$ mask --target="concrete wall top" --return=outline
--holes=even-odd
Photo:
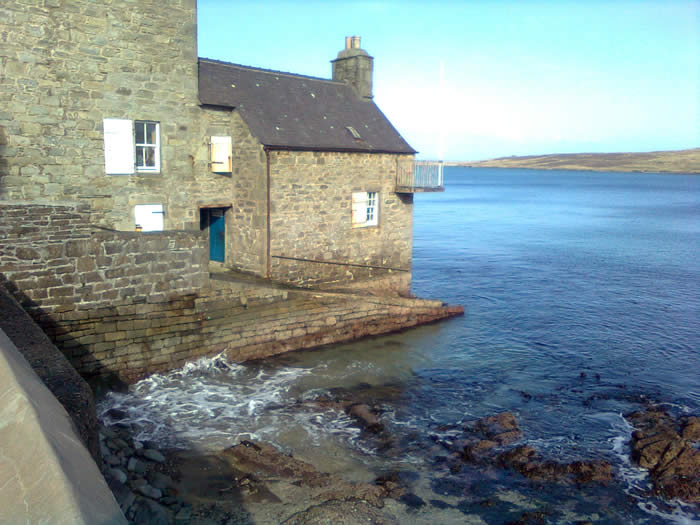
[[[126,525],[126,521],[97,466],[73,428],[68,414],[39,378],[5,333],[0,329],[0,444],[0,523],[20,523]]]

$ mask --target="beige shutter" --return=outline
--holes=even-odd
[[[133,124],[131,120],[121,119],[103,119],[104,138],[105,170],[106,174],[134,174],[134,149]]]
[[[232,173],[232,138],[229,136],[212,136],[210,145],[211,159],[211,171],[215,173]]]
[[[352,195],[352,227],[360,227],[366,225],[367,211],[367,203],[368,201],[366,192],[354,192]]]

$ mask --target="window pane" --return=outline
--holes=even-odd
[[[146,134],[147,144],[155,145],[156,143],[156,124],[154,123],[147,123],[145,124],[146,128]]]
[[[144,132],[144,123],[140,122],[135,122],[134,126],[135,126],[135,139],[136,144],[143,144],[144,142],[145,137]]]
[[[155,147],[144,147],[145,162],[144,163],[145,166],[155,168]]]
[[[136,146],[136,163],[137,167],[143,167],[145,166],[144,161],[144,147],[142,146]]]

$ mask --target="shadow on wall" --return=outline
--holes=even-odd
[[[96,461],[100,459],[97,434],[97,422],[94,398],[89,386],[73,367],[67,359],[57,348],[23,308],[20,302],[31,303],[29,299],[19,294],[20,303],[15,300],[17,289],[0,273],[0,327],[12,341],[47,387],[64,407],[70,416],[81,438]]]
[[[31,318],[51,345],[62,354],[77,376],[83,379],[89,386],[94,396],[98,397],[108,390],[117,391],[126,391],[128,385],[120,379],[116,372],[105,372],[109,369],[97,358],[93,354],[87,346],[80,343],[73,337],[34,301],[21,291],[15,284],[0,273],[0,296],[3,287],[15,298],[25,315]],[[61,397],[47,381],[54,381],[47,363],[35,363],[25,355],[32,366],[44,382],[65,407],[65,403]],[[70,359],[81,357],[81,366],[95,370],[100,372],[93,376],[79,374]],[[88,449],[93,453],[93,443],[89,444]],[[3,323],[6,319],[0,319],[0,328]],[[40,372],[37,367],[47,368]],[[2,308],[4,318],[8,317]],[[70,349],[68,356],[65,349]],[[0,307],[4,306],[0,300]],[[65,408],[71,413],[70,408]]]

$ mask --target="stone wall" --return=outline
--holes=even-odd
[[[410,161],[412,155],[368,154],[358,153],[271,151],[271,233],[272,277],[302,285],[339,281],[350,281],[384,274],[388,268],[410,272],[412,249],[412,222],[413,200],[411,194],[399,194],[394,191],[398,163]],[[379,224],[375,226],[352,228],[352,192],[379,192]]]
[[[163,204],[165,212],[165,229],[199,228],[198,205],[232,204],[232,177],[210,173],[208,140],[211,135],[228,134],[231,124],[231,111],[199,108],[197,89],[196,0],[179,0],[166,3],[113,0],[105,3],[86,0],[5,0],[0,6],[0,199],[54,202],[85,200],[91,204],[96,222],[120,230],[134,230],[133,206],[137,204]],[[104,117],[160,122],[161,172],[130,175],[105,175],[103,123]]]
[[[51,322],[51,314],[77,315],[88,309],[125,304],[165,301],[171,296],[193,293],[208,283],[208,241],[203,232],[121,232],[97,229],[89,223],[89,212],[85,206],[73,205],[53,206],[34,204],[0,202],[0,275],[10,291],[14,293],[28,312],[44,326]]]
[[[267,260],[267,207],[266,154],[260,142],[254,137],[238,112],[234,110],[232,114],[230,132],[234,143],[233,160],[234,170],[232,175],[233,193],[234,197],[232,209],[227,214],[227,240],[231,247],[227,254],[227,264],[232,267],[261,276],[266,276]]]
[[[196,295],[182,296],[163,303],[148,303],[88,310],[79,318],[72,316],[59,316],[60,321],[50,333],[58,345],[81,374],[87,377],[116,375],[123,381],[132,382],[152,373],[175,369],[196,358],[226,352],[229,358],[238,361],[261,358],[285,352],[399,330],[458,314],[463,311],[446,308],[439,301],[393,298],[381,298],[343,294],[324,294],[321,298],[303,295],[278,302],[264,293],[257,297],[249,295],[244,303],[230,295]]]

